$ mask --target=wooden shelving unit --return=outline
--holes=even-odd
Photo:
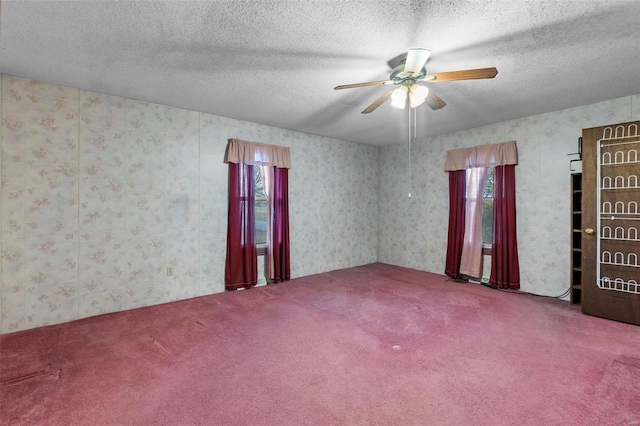
[[[582,289],[582,173],[572,173],[571,178],[571,260],[570,264],[571,268],[570,275],[570,303],[578,305],[581,303]]]

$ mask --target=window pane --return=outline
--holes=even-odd
[[[256,165],[253,170],[254,170],[254,181],[255,197],[256,199],[261,198],[266,198],[266,194],[264,190],[264,187],[262,175],[260,170],[260,166]]]
[[[494,186],[494,167],[491,167],[488,172],[487,181],[483,193],[483,203],[482,226],[482,245],[492,245],[493,241],[493,208]]]
[[[256,240],[256,244],[266,244],[267,224],[267,201],[261,200],[263,201],[255,201],[255,220]]]
[[[483,198],[493,198],[494,196],[494,167],[490,167],[487,175],[487,179],[485,187],[483,193]]]
[[[267,225],[268,217],[268,209],[261,171],[259,166],[254,166],[254,178],[255,200],[255,232],[256,244],[266,244]]]
[[[493,199],[484,199],[483,202],[482,227],[482,245],[491,245],[493,242]]]

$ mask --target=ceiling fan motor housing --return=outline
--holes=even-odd
[[[404,85],[407,86],[411,86],[418,81],[423,79],[426,75],[426,67],[423,67],[417,75],[412,73],[408,73],[404,71],[405,66],[404,62],[403,62],[393,69],[390,75],[390,79],[395,83],[393,84],[400,86]]]

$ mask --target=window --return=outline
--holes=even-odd
[[[255,220],[255,240],[259,250],[262,247],[266,246],[267,240],[268,205],[268,201],[264,186],[264,180],[262,175],[260,166],[257,165],[253,167],[254,178]]]
[[[515,141],[510,141],[505,143],[479,146],[448,151],[445,163],[445,171],[449,172],[449,223],[445,272],[451,279],[457,279],[462,275],[475,276],[476,271],[482,271],[483,253],[490,252],[492,269],[489,282],[501,288],[519,288],[519,267],[517,255],[515,206],[515,167],[517,160]],[[475,172],[482,168],[482,173]]]
[[[482,243],[483,247],[491,247],[493,240],[493,218],[494,196],[494,167],[489,167],[486,184],[483,193],[483,202],[482,225]]]
[[[267,279],[274,282],[288,281],[291,277],[290,268],[289,215],[288,204],[288,170],[291,166],[290,153],[289,148],[262,144],[229,138],[224,161],[229,165],[229,198],[227,236],[227,250],[225,266],[225,290],[235,290],[242,288],[250,288],[256,285],[258,272],[257,255],[264,255],[265,273]]]

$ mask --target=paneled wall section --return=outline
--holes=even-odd
[[[295,277],[377,261],[378,221],[378,148],[336,140],[200,113],[2,75],[0,172],[2,176],[0,253],[2,269],[0,292],[0,320],[3,333],[223,291],[227,215],[227,167],[223,160],[227,139],[231,137],[292,147],[293,167],[290,172],[290,196],[292,273]],[[174,267],[174,276],[167,276],[166,266]]]

